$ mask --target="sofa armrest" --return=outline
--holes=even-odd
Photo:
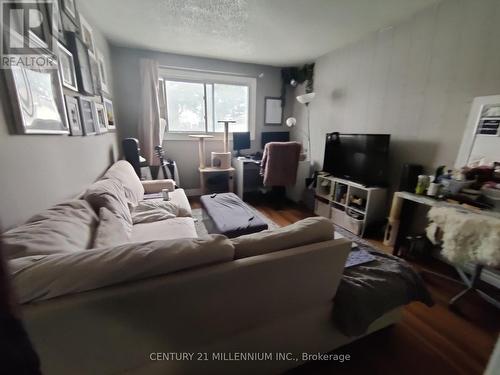
[[[145,194],[160,193],[163,189],[167,189],[170,193],[171,192],[175,190],[175,181],[171,179],[162,179],[160,180],[147,180],[141,181],[142,184],[144,188]]]

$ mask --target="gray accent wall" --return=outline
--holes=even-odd
[[[430,174],[436,166],[443,164],[452,167],[456,158],[473,97],[500,94],[500,28],[497,21],[500,17],[500,2],[496,0],[447,0],[437,4],[392,27],[373,33],[358,42],[333,51],[317,59],[315,70],[315,84],[316,98],[310,105],[312,141],[312,155],[316,169],[321,169],[323,164],[325,133],[336,131],[348,133],[391,133],[391,184],[394,188],[398,183],[402,164],[407,162],[424,164]],[[290,100],[290,111],[297,117],[298,125],[306,126],[306,108],[295,101]],[[294,132],[295,138],[302,139],[300,130]],[[303,91],[301,87],[296,90],[295,96]]]
[[[7,89],[2,79],[0,90],[2,99],[0,105],[0,224],[3,230],[22,223],[38,212],[55,204],[74,197],[83,191],[85,187],[97,179],[118,157],[118,145],[116,133],[85,137],[74,137],[62,135],[16,135],[10,131],[14,126]],[[111,66],[109,56],[109,48],[107,42],[94,27],[94,36],[96,45],[102,52],[107,63],[108,77],[111,77]]]
[[[112,46],[113,71],[115,84],[115,109],[117,109],[117,118],[123,137],[138,137],[138,127],[140,116],[140,79],[139,62],[140,58],[149,58],[156,59],[161,66],[167,66],[212,71],[224,72],[257,78],[256,107],[256,139],[252,143],[252,150],[257,151],[260,147],[260,131],[288,131],[284,126],[264,126],[264,97],[269,96],[280,97],[281,83],[281,74],[279,68],[260,65],[239,63],[220,60],[164,53]],[[165,149],[167,157],[177,161],[179,170],[181,186],[186,189],[199,189],[198,156],[198,147],[197,140],[165,140],[163,145]],[[207,161],[211,151],[222,151],[223,146],[221,141],[208,141],[206,147]],[[257,77],[263,72],[262,78]]]

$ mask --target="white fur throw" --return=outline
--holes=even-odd
[[[442,239],[442,253],[445,258],[456,264],[463,264],[467,262],[471,262],[493,267],[500,267],[500,219],[484,215],[460,211],[452,208],[440,207],[434,207],[429,211],[428,216],[431,222],[427,229],[427,236],[433,243],[437,243],[436,234],[438,227],[443,232]]]

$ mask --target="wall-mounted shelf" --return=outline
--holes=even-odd
[[[323,174],[317,176],[316,193],[315,214],[331,219],[333,223],[348,230],[357,235],[364,236],[366,229],[370,224],[383,220],[385,216],[387,191],[385,188],[371,187],[365,187],[357,183]]]

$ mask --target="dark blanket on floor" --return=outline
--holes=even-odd
[[[413,301],[419,301],[431,307],[434,303],[426,287],[421,278],[408,263],[401,259],[391,255],[364,248],[377,259],[373,261],[350,268],[346,268],[334,300],[334,320],[338,328],[346,336],[356,336],[364,334],[371,323],[386,313],[396,308],[407,304]]]

